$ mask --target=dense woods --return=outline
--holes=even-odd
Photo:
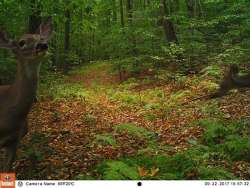
[[[37,97],[28,118],[29,130],[18,150],[14,168],[19,179],[148,179],[165,180],[178,179],[250,179],[250,173],[250,92],[248,88],[250,84],[249,65],[250,55],[250,2],[245,0],[55,0],[0,0],[0,31],[6,31],[11,38],[18,38],[25,33],[35,34],[41,23],[49,18],[53,20],[53,36],[50,41],[48,53],[41,66],[40,81]],[[16,76],[16,60],[10,50],[0,49],[0,85],[11,84]]]

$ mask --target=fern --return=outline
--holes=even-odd
[[[227,138],[227,140],[223,146],[223,148],[224,152],[228,154],[234,160],[244,160],[250,162],[250,138],[248,137],[231,136]]]
[[[228,133],[228,131],[224,125],[217,121],[213,120],[202,120],[200,123],[200,125],[206,128],[206,132],[205,130],[203,137],[203,142],[206,144],[211,146],[211,145],[223,143],[223,142],[225,138]]]
[[[236,178],[232,173],[228,172],[221,168],[213,168],[205,166],[202,166],[198,168],[198,179],[203,180],[230,180],[234,179],[235,180]]]
[[[103,175],[103,179],[108,180],[134,180],[139,179],[139,176],[136,168],[128,165],[125,163],[121,161],[110,161],[105,163],[106,167],[102,170],[104,170]]]
[[[110,145],[115,147],[116,146],[117,146],[116,140],[115,139],[112,135],[108,134],[104,134],[106,135],[96,135],[95,141],[94,142],[104,145]]]
[[[203,69],[200,73],[201,73],[203,77],[209,76],[214,77],[218,79],[221,77],[221,72],[222,74],[221,68],[217,65],[211,65]]]
[[[116,132],[117,131],[127,131],[129,134],[134,135],[140,137],[151,138],[155,136],[156,134],[156,133],[149,131],[141,127],[139,127],[134,124],[122,124],[115,127]]]

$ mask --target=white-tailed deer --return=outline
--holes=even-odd
[[[227,94],[228,91],[234,88],[239,88],[250,87],[250,73],[249,73],[245,75],[239,75],[239,69],[237,65],[234,64],[230,66],[228,71],[226,72],[218,90],[215,93],[210,96],[212,98],[221,97]]]
[[[52,32],[52,20],[48,18],[48,21],[41,24],[35,34],[25,34],[18,40],[10,40],[3,31],[0,31],[0,48],[10,49],[14,53],[17,63],[17,72],[15,80],[12,85],[0,86],[0,149],[4,151],[4,157],[2,161],[0,158],[0,172],[7,172],[11,171],[13,163],[15,159],[17,147],[21,139],[27,132],[27,116],[30,110],[32,104],[36,98],[36,94],[38,79],[40,64],[48,49],[48,40],[50,39]]]

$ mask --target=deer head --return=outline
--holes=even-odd
[[[1,31],[0,32],[0,48],[4,48],[12,50],[18,60],[27,62],[38,62],[46,53],[48,49],[48,42],[51,37],[52,33],[52,19],[48,19],[48,21],[42,23],[37,30],[35,34],[25,34],[22,36],[17,40],[13,40],[9,38],[5,32]]]
[[[48,49],[48,42],[52,33],[52,21],[50,18],[48,21],[41,24],[35,34],[26,34],[20,37],[19,40],[13,40],[9,38],[5,32],[0,32],[0,48],[10,49],[15,55],[17,59],[17,71],[16,78],[13,84],[6,87],[0,87],[0,149],[4,149],[6,154],[3,161],[0,158],[0,173],[2,169],[5,172],[11,170],[12,164],[14,162],[18,144],[27,131],[27,116],[36,96],[39,69],[41,60]]]

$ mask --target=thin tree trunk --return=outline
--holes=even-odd
[[[70,31],[71,19],[70,10],[67,8],[66,7],[65,14],[65,20],[66,18],[65,23],[64,44],[64,50],[65,54],[63,55],[65,55],[64,62],[64,66],[63,68],[65,73],[66,71],[66,74],[69,70],[68,58],[70,47]],[[67,0],[66,1],[67,6],[69,3],[69,1]]]
[[[127,0],[127,10],[128,24],[130,28],[130,32],[131,32],[129,35],[129,40],[131,43],[132,44],[131,49],[130,48],[132,54],[135,55],[137,54],[136,45],[137,47],[136,42],[136,38],[133,31],[133,5],[132,0]]]
[[[133,9],[132,5],[133,7],[132,2],[132,0],[127,0],[127,13],[128,21],[131,26],[132,23],[132,19],[133,17],[132,12],[132,7]]]
[[[37,30],[37,29],[41,23],[41,15],[40,17],[41,12],[40,5],[36,0],[32,0],[30,5],[31,5],[30,7],[32,12],[30,16],[29,15],[28,27],[28,31],[30,34],[34,34]]]
[[[116,0],[113,0],[113,22],[116,23],[117,21],[117,7]]]
[[[121,27],[124,28],[125,26],[124,19],[124,15],[123,4],[123,0],[120,0],[120,13]]]
[[[200,0],[186,0],[186,4],[188,12],[189,17],[194,18],[192,17],[197,17],[197,16],[201,17],[203,14],[201,2]]]
[[[160,12],[162,19],[162,24],[165,35],[166,38],[168,42],[171,42],[178,43],[178,41],[175,30],[174,25],[171,20],[167,18],[166,14],[167,10],[167,5],[165,1],[166,0],[161,0],[160,8]]]

